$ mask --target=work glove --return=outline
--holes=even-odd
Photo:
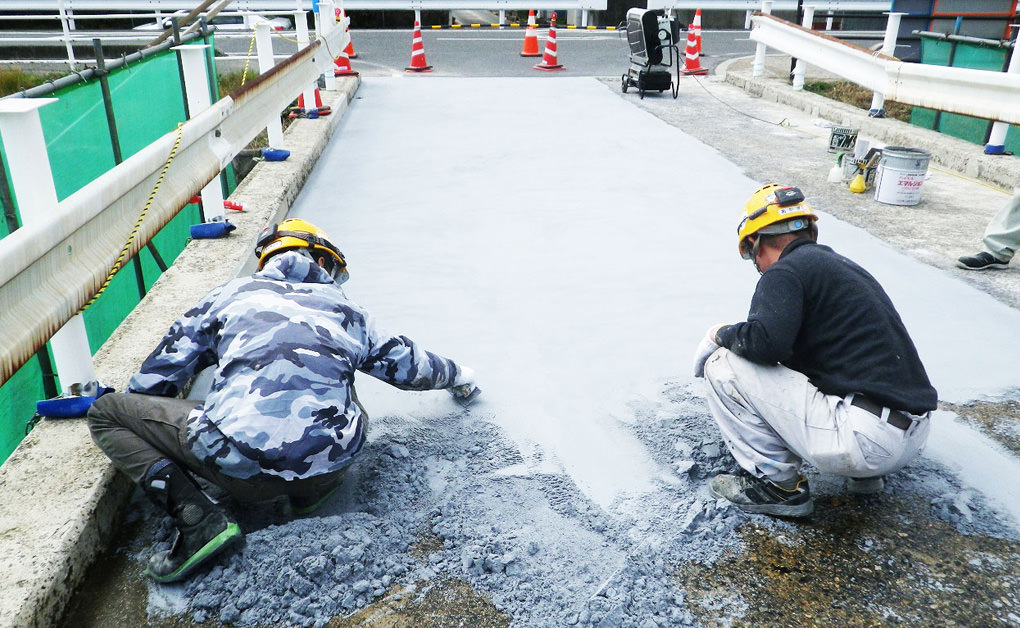
[[[450,393],[458,403],[465,406],[472,402],[477,396],[481,394],[481,390],[475,383],[475,377],[473,369],[463,366],[458,366],[458,373],[452,386],[448,389]]]
[[[704,366],[710,356],[721,347],[715,341],[716,334],[723,325],[716,325],[708,330],[705,337],[701,341],[698,346],[695,353],[693,367],[694,365],[694,377],[699,378],[704,377]]]

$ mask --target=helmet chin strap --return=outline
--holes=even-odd
[[[760,248],[761,240],[761,236],[759,235],[753,239],[751,250],[751,259],[754,266],[757,271],[762,275],[764,271],[760,267],[757,259]]]

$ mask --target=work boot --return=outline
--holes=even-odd
[[[884,478],[880,476],[865,478],[854,478],[848,477],[846,480],[846,487],[848,492],[852,494],[863,495],[875,494],[881,492],[884,488]]]
[[[971,256],[963,256],[958,258],[957,265],[959,267],[968,270],[1004,269],[1008,267],[1009,261],[1003,261],[995,257],[989,252],[983,251]]]
[[[185,578],[201,565],[232,544],[241,541],[243,535],[238,525],[219,507],[201,492],[188,474],[167,458],[154,464],[148,471],[142,485],[143,491],[156,505],[167,512],[172,518],[176,529],[171,549],[154,554],[150,559],[145,573],[157,582],[164,583],[177,581]]]
[[[800,517],[810,515],[813,511],[813,504],[806,479],[801,476],[789,481],[789,487],[781,486],[766,479],[760,479],[746,474],[738,475],[721,474],[713,478],[710,483],[711,493],[716,497],[728,500],[741,510],[746,512],[788,517]]]

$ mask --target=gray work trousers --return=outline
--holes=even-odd
[[[1000,261],[1009,262],[1020,247],[1020,189],[1018,189],[1011,198],[998,212],[988,224],[984,236],[983,243],[987,251]]]
[[[847,477],[862,478],[887,475],[899,470],[919,455],[928,437],[930,426],[928,415],[920,416],[905,414],[913,422],[906,431],[886,422],[890,409],[884,409],[882,418],[852,404],[852,399],[822,393],[803,374],[780,365],[765,366],[753,363],[723,348],[714,352],[705,365],[706,392],[709,406],[730,451],[740,466],[751,474],[779,483],[798,477],[803,460],[813,463],[819,472]]]
[[[269,476],[241,479],[225,475],[207,466],[193,454],[188,444],[187,417],[200,401],[135,394],[108,393],[96,400],[88,412],[89,426],[94,443],[112,460],[115,467],[140,485],[149,468],[157,461],[167,458],[224,490],[238,501],[253,502],[269,500],[283,495],[307,499],[325,496],[341,482],[346,469],[305,479],[290,480]],[[358,399],[352,388],[352,398],[356,404]]]

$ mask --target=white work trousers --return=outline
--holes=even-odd
[[[983,243],[988,252],[1001,261],[1009,262],[1020,247],[1020,190],[1018,190],[993,218],[986,227]]]
[[[781,482],[798,476],[802,462],[806,460],[823,473],[859,478],[887,475],[902,468],[920,453],[927,439],[930,427],[929,418],[903,414],[914,421],[906,431],[894,426],[884,420],[890,409],[883,409],[883,418],[850,404],[850,399],[821,393],[803,374],[779,365],[766,366],[753,363],[723,348],[716,351],[707,362],[705,368],[709,405],[732,455],[743,469],[760,478]]]

